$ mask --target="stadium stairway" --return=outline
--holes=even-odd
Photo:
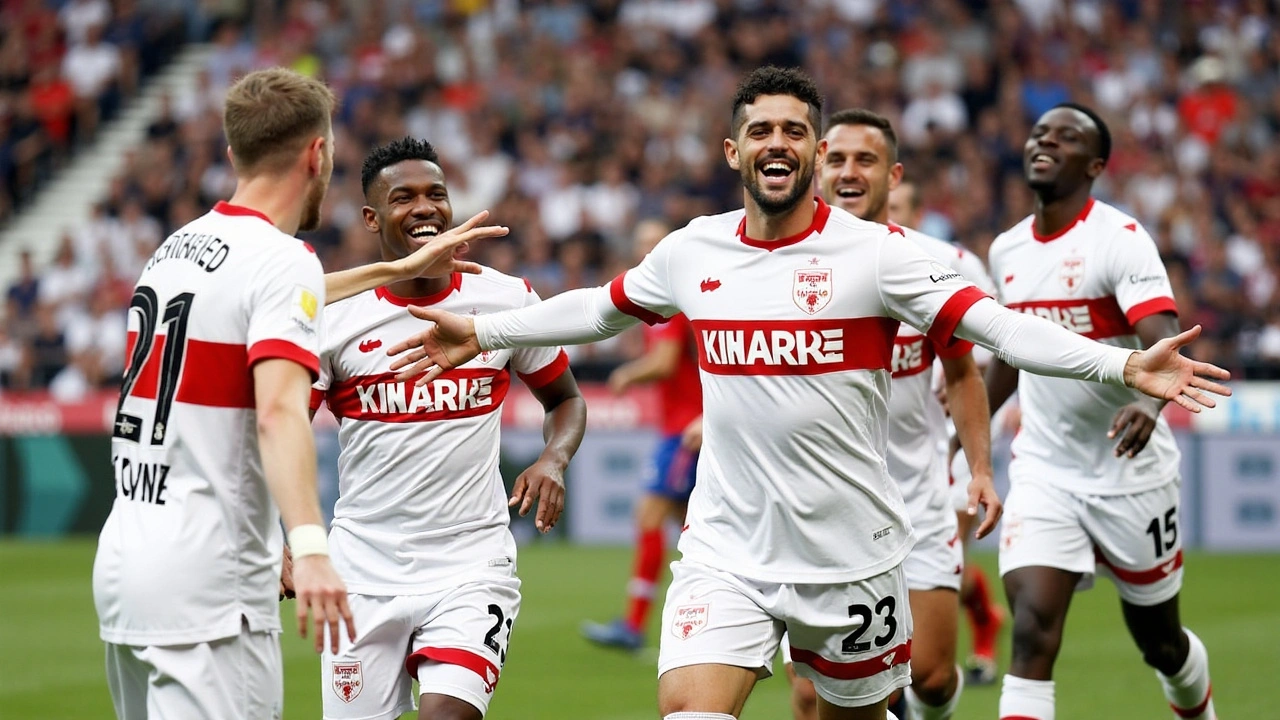
[[[0,287],[7,287],[18,274],[20,251],[30,248],[36,268],[44,267],[54,256],[61,233],[84,224],[90,218],[93,205],[104,197],[111,180],[123,165],[127,151],[140,145],[145,138],[147,126],[158,115],[161,96],[193,83],[211,51],[211,45],[188,45],[167,66],[146,82],[139,94],[128,103],[114,120],[103,126],[94,141],[81,151],[39,192],[34,200],[20,210],[0,235]]]

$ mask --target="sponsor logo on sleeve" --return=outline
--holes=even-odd
[[[1160,274],[1141,275],[1135,274],[1131,274],[1128,278],[1130,284],[1144,284],[1152,282],[1157,282],[1165,280],[1165,276]]]
[[[824,308],[830,303],[832,295],[832,273],[830,269],[820,268],[814,268],[794,271],[793,298],[795,305],[803,311],[811,315],[815,314]]]
[[[962,278],[962,276],[953,270],[937,262],[930,262],[930,271],[929,279],[935,284],[949,280]]]
[[[296,284],[291,309],[291,319],[305,332],[310,334],[315,332],[316,321],[319,310],[319,302],[317,296],[307,287]]]

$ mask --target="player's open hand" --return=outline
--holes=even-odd
[[[279,593],[280,602],[286,599],[292,599],[296,597],[292,574],[292,555],[288,545],[284,545]]]
[[[535,500],[539,503],[534,525],[540,532],[545,533],[552,529],[560,517],[564,507],[565,490],[563,475],[563,468],[549,461],[539,460],[524,471],[516,480],[509,503],[509,507],[519,506],[518,514],[524,518],[532,508]]]
[[[479,225],[490,215],[485,209],[460,225],[439,235],[408,256],[398,261],[397,270],[406,279],[421,277],[445,277],[455,272],[479,274],[482,268],[479,264],[458,259],[459,251],[465,250],[465,244],[474,241],[505,236],[510,230],[504,226]]]
[[[475,333],[474,321],[470,318],[428,307],[409,306],[408,310],[413,316],[435,323],[429,329],[388,348],[387,354],[396,358],[389,369],[397,372],[396,380],[403,382],[418,376],[415,385],[424,385],[445,372],[469,361],[482,351]]]
[[[975,532],[975,538],[980,539],[988,535],[996,526],[1003,512],[1003,505],[995,489],[992,475],[985,473],[974,473],[968,485],[968,498],[966,512],[970,517],[977,517],[979,505],[983,508],[984,514],[983,520]]]
[[[1132,459],[1144,449],[1157,425],[1159,412],[1148,403],[1140,401],[1126,405],[1117,412],[1107,436],[1111,439],[1121,437],[1114,450],[1115,457],[1127,456]]]
[[[1196,340],[1202,328],[1197,325],[1173,337],[1163,339],[1144,351],[1132,353],[1124,369],[1125,384],[1155,398],[1172,401],[1192,412],[1200,412],[1202,407],[1216,407],[1216,401],[1205,392],[1225,396],[1231,396],[1231,389],[1213,380],[1230,380],[1230,372],[1212,364],[1196,361],[1181,355],[1179,349]]]
[[[328,555],[310,555],[294,560],[293,577],[297,601],[296,609],[299,633],[303,637],[307,637],[308,615],[315,620],[315,648],[317,652],[323,651],[326,628],[330,641],[330,649],[335,654],[339,651],[340,625],[345,624],[349,640],[354,641],[357,633],[349,606],[346,588],[331,564]]]

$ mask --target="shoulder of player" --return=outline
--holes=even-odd
[[[1102,232],[1097,234],[1123,241],[1126,237],[1135,237],[1150,238],[1149,234],[1143,226],[1137,219],[1115,206],[1095,200],[1089,218]]]
[[[880,243],[894,235],[907,236],[907,230],[895,224],[886,225],[862,219],[840,208],[832,206],[825,226],[822,231],[822,235],[837,234],[852,236],[856,239],[872,240]]]
[[[1027,241],[1033,239],[1033,229],[1034,215],[1028,215],[1024,219],[995,237],[989,248],[989,255],[993,255],[997,252],[1001,251],[1014,244]]]
[[[459,291],[454,297],[470,302],[470,298],[481,297],[486,298],[485,305],[495,305],[519,307],[524,304],[526,296],[534,291],[530,283],[525,278],[504,273],[487,266],[481,266],[481,272],[477,274],[461,274],[458,287]]]

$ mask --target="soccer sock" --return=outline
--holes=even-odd
[[[643,531],[638,538],[633,573],[628,585],[629,604],[626,622],[633,630],[640,631],[644,630],[653,599],[656,585],[665,554],[665,540],[662,528]]]
[[[974,654],[983,657],[994,658],[998,628],[994,624],[995,614],[992,609],[992,600],[988,581],[985,572],[980,568],[974,566],[971,591],[963,600],[967,617],[970,623]]]
[[[906,691],[906,701],[909,709],[908,716],[911,720],[949,720],[956,710],[964,685],[964,674],[957,666],[957,685],[953,694],[947,702],[940,706],[928,705],[916,695],[912,688],[908,687]]]
[[[1216,716],[1213,708],[1207,651],[1200,639],[1188,629],[1182,628],[1189,641],[1189,654],[1183,666],[1173,677],[1165,676],[1157,670],[1156,675],[1160,682],[1165,696],[1177,717],[1189,720],[1215,720]]]
[[[701,712],[679,712],[665,715],[663,720],[735,720],[734,716],[729,714]]]
[[[1031,680],[1005,674],[999,704],[999,720],[1054,720],[1054,682]]]

